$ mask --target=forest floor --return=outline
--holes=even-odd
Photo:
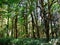
[[[25,38],[16,38],[18,39],[12,38],[1,38],[0,41],[0,45],[60,45],[60,39],[50,39],[50,40],[47,44],[46,39],[37,39]]]

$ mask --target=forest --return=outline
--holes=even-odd
[[[0,45],[60,45],[60,0],[0,0]]]

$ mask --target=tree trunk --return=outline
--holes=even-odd
[[[25,15],[25,27],[26,33],[26,37],[28,37],[28,26],[27,19],[27,15]]]
[[[36,13],[35,17],[36,25],[37,33],[37,37],[40,38],[40,36],[38,24],[38,12],[37,12],[38,0],[36,3],[36,9],[35,13]]]
[[[39,30],[38,23],[38,15],[36,16],[35,14],[35,19],[36,25],[37,33],[37,37],[40,38]],[[36,12],[35,11],[35,13],[36,13]]]
[[[49,21],[47,20],[43,20],[45,21],[45,25],[46,33],[47,41],[49,41]]]
[[[14,20],[12,17],[12,31],[11,35],[13,38],[14,31],[13,19]]]
[[[46,19],[46,14],[47,16],[44,6],[44,0],[40,0],[41,5],[42,9],[41,9],[44,19],[43,17],[45,25],[46,36],[47,38],[47,43],[49,40],[49,22],[47,18]],[[49,17],[48,15],[48,19]],[[49,6],[48,7],[49,9]],[[49,15],[49,13],[48,14]]]
[[[28,37],[28,21],[27,17],[28,17],[25,13],[25,25],[26,33],[26,37]],[[26,12],[27,13],[27,3],[26,5]]]
[[[7,23],[6,27],[7,25],[7,36],[9,36],[9,15],[7,19],[8,20]]]
[[[19,37],[18,36],[18,35],[17,32],[18,34],[17,27],[17,16],[16,14],[15,21],[15,38]]]
[[[34,21],[33,14],[31,14],[32,22],[32,26],[33,38],[37,38],[35,36],[34,27],[34,23],[35,25]]]
[[[52,24],[52,20],[51,23],[51,30],[52,38],[54,38],[54,36],[53,33],[54,35]]]

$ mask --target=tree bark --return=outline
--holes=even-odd
[[[18,36],[17,32],[18,34],[17,27],[17,16],[16,14],[15,21],[15,30],[16,34],[15,32],[15,38],[19,37]]]
[[[35,25],[34,21],[33,14],[31,14],[32,22],[32,26],[33,38],[37,38],[35,36],[34,27],[34,23]]]

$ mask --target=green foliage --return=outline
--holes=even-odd
[[[53,12],[58,12],[60,9],[60,7],[58,3],[57,2],[53,4],[51,10],[53,10]]]
[[[37,0],[0,0],[0,7],[1,9],[0,9],[0,14],[1,16],[0,17],[3,17],[3,18],[1,18],[1,21],[2,23],[0,23],[0,24],[2,24],[3,27],[2,27],[3,32],[1,31],[1,34],[3,33],[5,35],[5,32],[6,34],[9,32],[7,30],[8,30],[12,32],[13,31],[13,35],[15,35],[15,33],[16,31],[15,31],[15,19],[16,17],[15,16],[17,15],[17,18],[18,18],[16,22],[17,22],[17,26],[16,29],[19,30],[17,31],[17,35],[18,33],[20,34],[18,36],[22,37],[22,35],[24,35],[25,34],[25,27],[24,27],[25,26],[25,23],[27,23],[29,27],[28,28],[28,34],[31,35],[29,34],[30,33],[29,30],[31,30],[31,34],[32,34],[32,24],[30,26],[29,25],[32,19],[31,19],[31,15],[30,14],[33,12],[34,23],[37,23],[35,22],[34,12],[36,10],[36,13],[35,14],[37,13],[38,16],[38,12],[37,12],[38,10],[36,9],[37,7],[36,7],[36,2],[38,4]],[[14,45],[41,45],[41,43],[45,43],[46,40],[45,39],[30,39],[30,38],[28,38],[26,39],[24,36],[25,39],[22,39],[22,38],[21,39],[14,39],[14,38],[2,38],[2,39],[0,39],[0,43],[1,45],[11,45],[14,44]],[[51,10],[50,12],[53,14],[54,12],[60,12],[60,5],[56,2],[56,3],[53,3],[53,5],[52,5],[50,10]],[[48,0],[47,1],[44,1],[44,4],[43,5],[44,5],[44,8],[46,12],[48,12],[48,3],[47,2]],[[44,26],[45,24],[42,23],[42,24],[40,25],[40,32],[42,29],[43,31],[45,30],[45,27]],[[50,4],[52,3],[52,0],[49,0]],[[36,26],[33,24],[34,25],[34,29],[36,29],[37,26]],[[5,28],[3,23],[6,23],[5,25],[6,27]],[[27,17],[27,18],[29,18],[29,19],[27,19],[27,22],[25,18]],[[56,28],[56,29],[53,30],[57,30],[57,28],[55,27],[54,28]],[[9,22],[8,22],[8,18],[9,18]],[[4,19],[6,19],[6,22],[5,21]],[[41,10],[43,12],[44,10]],[[25,17],[25,15],[28,15]],[[0,27],[0,30],[1,30],[1,27]],[[37,22],[40,20],[38,19],[38,21]],[[30,21],[29,23],[28,20]],[[8,27],[9,29],[6,28]],[[42,16],[43,18],[45,18]],[[9,25],[9,27],[7,25]],[[24,29],[21,29],[24,28]],[[14,20],[12,21],[12,20]],[[14,22],[12,23],[12,22]],[[8,24],[8,23],[10,23]],[[23,27],[21,28],[21,27]],[[22,31],[22,30],[24,30]],[[56,0],[55,1],[56,1]],[[40,5],[39,5],[40,6]],[[42,9],[43,9],[43,8]],[[30,17],[29,16],[30,16]],[[26,21],[26,22],[25,21]],[[6,23],[7,22],[7,23]],[[38,25],[39,25],[39,24]],[[56,25],[57,26],[57,25]],[[38,26],[39,27],[39,26]],[[21,31],[20,30],[21,30]],[[7,32],[7,33],[6,32]],[[37,33],[36,33],[37,34]]]
[[[3,45],[14,45],[12,44],[17,45],[41,45],[41,42],[44,43],[45,39],[37,39],[25,38],[17,38],[19,39],[11,38],[1,38],[0,40],[0,44]],[[44,41],[43,42],[43,40],[44,40]]]

